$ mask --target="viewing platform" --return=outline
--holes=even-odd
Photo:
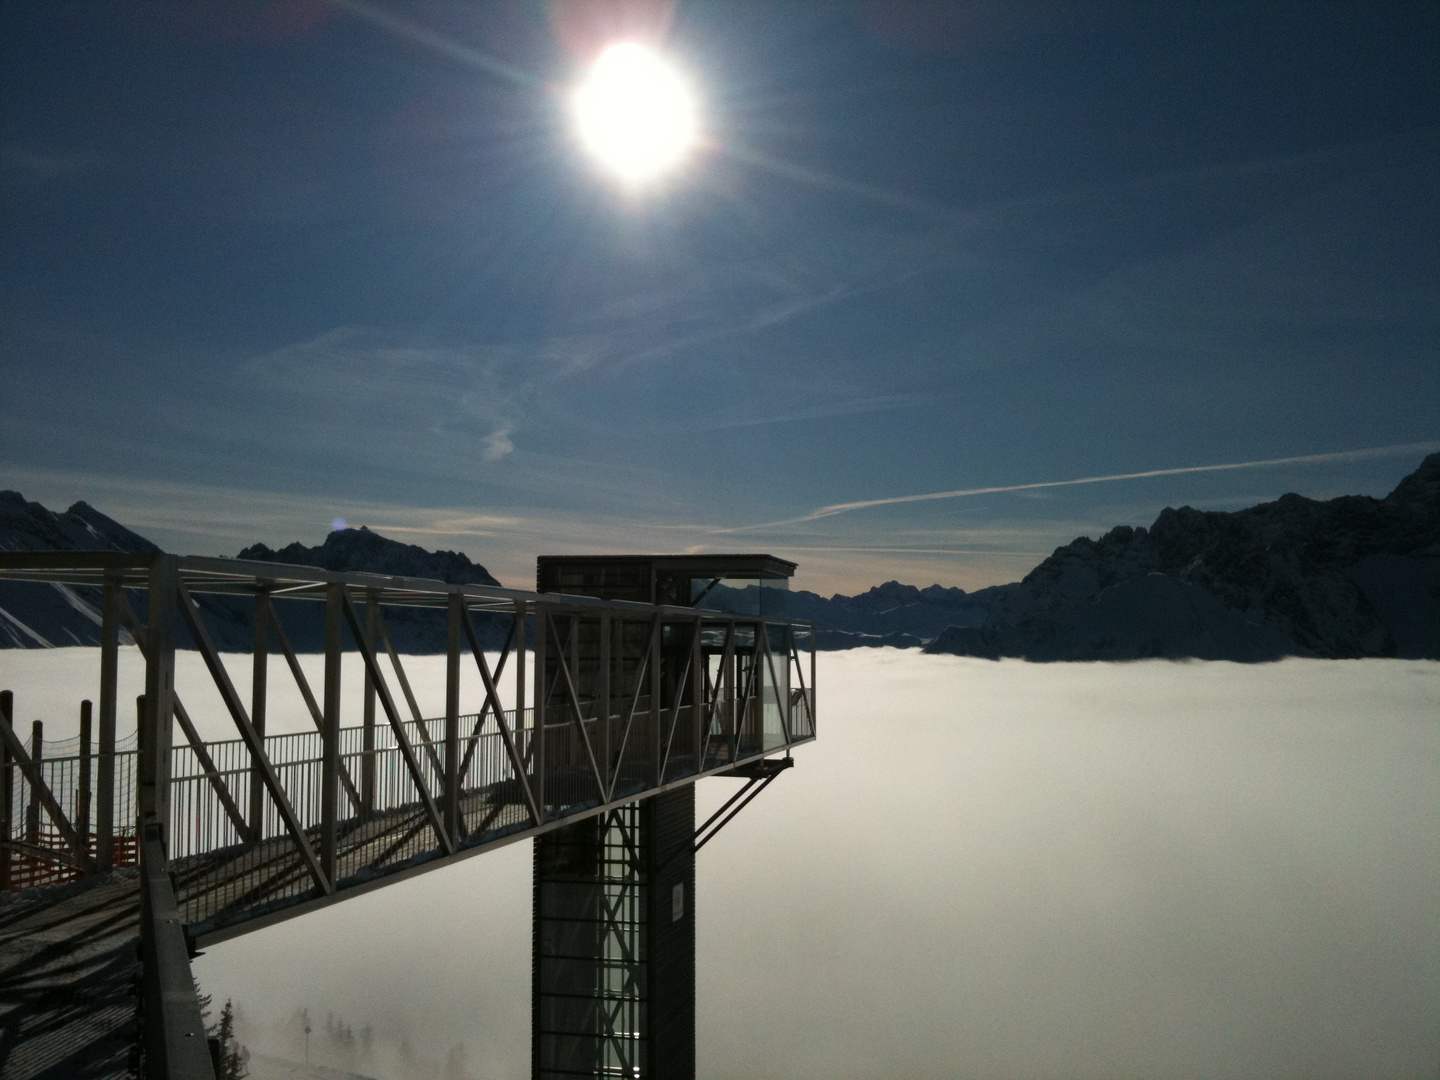
[[[100,678],[93,691],[74,687],[81,737],[47,747],[38,728],[26,736],[25,701],[1,696],[0,889],[76,884],[29,892],[0,919],[0,945],[19,945],[23,918],[36,919],[47,895],[68,904],[102,881],[108,906],[138,927],[153,1004],[143,1005],[145,1061],[178,1063],[193,1057],[194,1038],[175,1033],[195,1020],[163,1003],[165,981],[199,948],[491,849],[613,814],[713,775],[744,776],[749,797],[779,773],[771,759],[815,738],[815,628],[785,619],[776,579],[794,567],[766,556],[641,558],[540,560],[540,593],[216,558],[93,552],[0,552],[0,579],[60,585],[94,613],[101,628]],[[444,713],[425,716],[386,623],[386,612],[424,609],[446,630]],[[202,740],[192,708],[175,690],[176,649],[198,651],[234,738]],[[324,666],[320,686],[311,686],[286,630],[304,605],[324,613]],[[253,638],[248,687],[239,688],[211,634],[217,620],[248,622]],[[276,675],[297,687],[314,730],[267,733],[267,714]],[[136,702],[118,700],[119,665],[138,661],[144,664],[145,694]],[[340,669],[345,657],[364,668],[363,689],[346,697]],[[625,573],[633,574],[636,600],[595,596],[619,587]],[[465,702],[461,690],[464,667],[478,674],[481,693]],[[725,593],[741,611],[702,606]],[[688,831],[681,854],[690,857],[703,838]],[[643,602],[659,590],[671,603]]]

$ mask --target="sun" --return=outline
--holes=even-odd
[[[602,52],[574,92],[572,103],[575,121],[582,144],[605,166],[626,183],[641,184],[676,168],[697,142],[699,131],[697,107],[693,93],[677,71],[651,49],[633,42],[612,44]]]

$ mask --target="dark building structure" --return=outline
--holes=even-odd
[[[689,1079],[695,1076],[694,785],[684,784],[535,838],[532,985],[532,1076],[539,1080],[585,1077]],[[578,684],[575,697],[593,714],[596,700],[640,701],[658,692],[662,701],[734,700],[739,686],[746,700],[768,681],[771,701],[785,701],[789,689],[771,673],[761,625],[743,642],[699,631],[688,641],[677,626],[659,642],[659,670],[646,671],[648,627],[643,623],[611,625],[576,620],[565,644]],[[722,610],[744,607],[742,614],[779,615],[795,564],[766,555],[540,557],[536,591]],[[713,755],[716,733],[681,725],[682,744],[672,749],[704,761]],[[544,660],[546,683],[562,674],[554,654]],[[760,704],[753,737],[763,741],[764,707]],[[693,733],[693,746],[683,746],[684,733]]]

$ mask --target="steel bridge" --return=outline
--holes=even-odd
[[[11,1004],[0,1008],[0,1070],[7,1075],[103,1075],[122,1050],[146,1077],[213,1076],[188,963],[199,948],[521,839],[544,838],[536,850],[535,1075],[667,1076],[663,1006],[674,997],[662,953],[682,922],[697,848],[790,763],[790,748],[815,738],[815,629],[779,617],[696,608],[688,580],[711,572],[702,560],[673,558],[667,581],[688,583],[667,605],[600,597],[617,591],[572,577],[576,593],[524,591],[215,558],[97,552],[2,552],[0,579],[46,583],[66,589],[100,621],[100,682],[81,704],[81,738],[47,748],[37,723],[27,741],[19,724],[26,703],[0,692],[0,873],[0,982]],[[386,611],[429,608],[445,629],[445,714],[425,717],[386,623]],[[174,685],[177,647],[199,652],[234,738],[206,741]],[[304,601],[322,606],[325,641],[321,686],[310,685],[284,625]],[[213,621],[239,613],[253,629],[248,692],[241,692],[212,636]],[[267,732],[273,673],[282,664],[303,700],[313,731]],[[693,783],[715,775],[739,776],[747,785],[697,833],[693,825]],[[133,705],[134,729],[118,693],[120,664],[136,660],[144,663],[144,693]],[[115,989],[139,941],[139,1016]],[[343,694],[341,658],[358,658],[365,676],[358,700]],[[480,700],[462,703],[462,668],[479,673]],[[690,1064],[693,1074],[693,920],[690,926]],[[57,987],[92,981],[78,1006]]]

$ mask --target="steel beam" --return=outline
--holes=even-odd
[[[399,656],[391,640],[384,617],[377,609],[377,619],[379,630],[398,682],[437,778],[444,778],[445,767],[433,743],[425,717],[420,709]]]
[[[572,719],[586,753],[587,760],[596,784],[596,795],[603,798],[605,783],[598,764],[592,742],[585,727],[582,711],[574,681],[571,676],[570,667],[564,650],[559,650],[557,655],[559,674],[563,682],[572,711]],[[572,626],[571,640],[572,646],[578,637]],[[553,620],[551,624],[553,631],[554,627]],[[574,654],[575,648],[569,651]],[[557,637],[556,644],[560,644]]]
[[[249,837],[249,825],[230,792],[227,784],[217,768],[178,694],[172,694],[174,720],[178,722],[201,768],[202,772],[241,838]],[[143,658],[148,658],[147,632],[142,629],[128,601],[122,595],[120,601],[121,610]]]
[[[335,891],[332,879],[326,875],[291,804],[259,736],[256,732],[201,619],[198,608],[183,584],[178,584],[180,609],[213,680],[253,760],[260,764],[264,783],[292,841],[301,855],[303,862],[319,890],[328,895]]]
[[[610,612],[601,612],[599,619],[599,667],[595,695],[598,706],[596,713],[599,719],[599,748],[596,756],[601,765],[601,780],[600,795],[602,800],[613,784],[611,766],[611,714],[612,618]]]
[[[9,891],[11,882],[12,857],[11,850],[13,822],[14,774],[9,740],[0,739],[0,844],[0,890]],[[13,713],[13,691],[3,689],[0,693],[0,723],[10,726]]]
[[[268,607],[269,622],[276,635],[289,669],[310,715],[317,731],[323,732],[325,723],[322,709],[315,697],[272,602]],[[348,769],[342,760],[340,770],[340,781],[358,814],[362,813],[362,799],[353,782]]]
[[[342,605],[348,600],[343,585],[331,584],[326,587],[325,614],[325,659],[323,693],[323,712],[321,774],[321,824],[319,842],[320,866],[328,880],[335,882],[338,853],[338,793],[343,627]]]
[[[459,806],[461,776],[459,771],[460,757],[459,717],[460,693],[460,652],[461,620],[466,618],[462,597],[453,592],[448,597],[447,612],[446,696],[444,724],[443,814],[450,837],[459,838],[463,832]]]
[[[342,588],[341,595],[345,614],[368,669],[374,679],[382,706],[389,720],[403,758],[415,784],[427,817],[445,854],[452,854],[455,849],[455,842],[445,828],[443,820],[426,782],[421,768],[387,685],[379,669],[375,653],[364,641],[360,622],[348,595]],[[389,641],[382,622],[382,635]]]
[[[262,588],[255,596],[253,626],[251,720],[257,734],[263,742],[266,734],[268,688],[269,628],[271,610],[270,592]],[[248,818],[251,841],[258,843],[264,838],[263,817],[263,782],[258,765],[252,762],[249,780]]]
[[[92,782],[92,747],[93,704],[91,700],[86,699],[81,702],[78,774],[75,811],[77,833],[85,850],[91,853],[93,795]]]
[[[149,570],[146,639],[145,711],[143,716],[139,759],[138,826],[150,821],[158,822],[163,851],[169,850],[170,794],[169,790],[174,706],[174,615],[180,586],[177,556],[161,555],[154,559]]]
[[[516,778],[526,799],[528,808],[537,826],[543,821],[538,800],[526,775],[524,763],[512,731],[506,722],[499,698],[497,685],[489,670],[488,665],[467,614],[463,616],[463,626],[486,691],[486,702],[481,711],[480,718],[483,724],[485,706],[493,705],[498,726]],[[517,713],[517,723],[523,723],[523,719]]]
[[[548,811],[548,796],[546,779],[547,769],[546,708],[548,701],[545,679],[549,617],[547,604],[537,603],[535,614],[534,685],[535,685],[531,763],[533,771],[533,788],[541,825],[545,822]]]
[[[103,872],[112,869],[114,862],[115,788],[115,749],[117,714],[118,660],[118,642],[123,596],[118,571],[106,572],[102,591],[101,658],[99,697],[99,718],[97,775],[96,838],[95,852],[97,868]]]
[[[149,821],[141,832],[141,922],[141,1013],[143,1033],[143,1073],[145,1080],[216,1080],[179,913],[167,868],[167,856],[158,822]]]
[[[376,698],[375,683],[367,667],[364,674],[364,689],[362,723],[361,814],[368,819],[376,810],[376,718],[375,714]],[[374,650],[378,631],[380,590],[371,588],[366,590],[366,612],[365,639],[368,649]]]

